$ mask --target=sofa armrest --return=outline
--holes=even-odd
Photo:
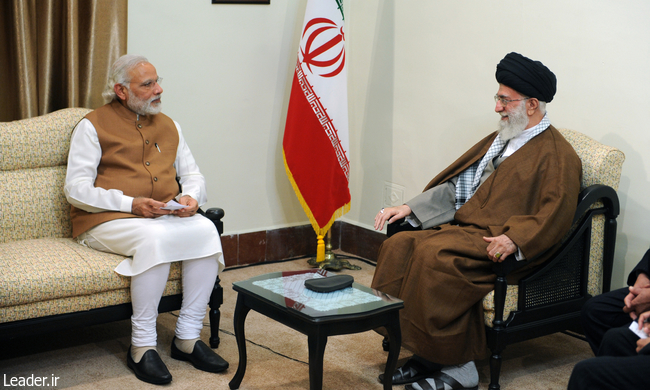
[[[225,211],[221,208],[210,208],[205,212],[200,208],[198,212],[204,216],[212,221],[215,225],[220,235],[224,234],[223,233],[223,223],[221,220],[225,215]]]

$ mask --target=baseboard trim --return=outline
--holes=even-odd
[[[316,235],[311,225],[302,225],[291,227],[247,233],[229,235],[224,233],[221,238],[226,267],[275,261],[304,256],[315,256],[316,250]],[[372,261],[376,261],[379,248],[386,238],[385,234],[354,225],[343,221],[336,221],[333,225],[331,231],[331,242],[333,250],[338,249],[355,256],[361,257]]]

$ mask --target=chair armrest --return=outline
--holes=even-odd
[[[494,273],[498,276],[505,276],[512,273],[517,270],[527,265],[532,261],[529,259],[525,259],[520,261],[515,258],[514,254],[513,254],[501,262],[494,263],[492,268]]]
[[[203,212],[203,210],[199,208],[198,212],[204,216],[212,221],[215,225],[220,235],[224,234],[223,233],[223,223],[221,220],[225,215],[225,211],[221,208],[209,208],[207,211]]]
[[[606,210],[606,218],[616,218],[620,212],[620,206],[618,197],[616,191],[610,186],[599,184],[586,187],[579,195],[578,204],[574,219],[574,223],[584,215],[594,203],[600,200],[603,204]]]
[[[598,184],[588,187],[582,191],[579,198],[580,200],[576,214],[576,219],[595,210],[590,209],[591,205],[599,200],[604,206],[598,209],[605,215],[605,228],[603,240],[603,279],[602,292],[606,292],[610,291],[616,238],[617,224],[616,220],[620,212],[620,205],[618,196],[615,190],[610,186]]]
[[[386,224],[387,230],[386,234],[388,238],[395,234],[403,231],[407,231],[422,230],[421,226],[417,227],[413,227],[410,223],[409,224],[404,217],[392,223]]]
[[[572,225],[575,227],[586,215],[591,208],[593,204],[599,201],[603,203],[605,214],[607,218],[615,218],[619,215],[620,207],[617,195],[615,190],[607,185],[597,184],[588,187],[581,191],[578,198],[578,203]],[[547,252],[543,252],[532,259],[528,259],[519,261],[513,256],[509,257],[502,262],[493,264],[493,272],[498,276],[505,276],[527,265],[532,261]]]

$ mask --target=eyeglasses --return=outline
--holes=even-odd
[[[147,80],[140,84],[138,86],[144,89],[149,90],[153,88],[155,84],[156,84],[160,85],[163,79],[164,78],[159,77],[155,80]],[[131,83],[133,81],[130,81],[127,83]]]
[[[529,99],[531,98],[513,99],[506,99],[497,95],[495,95],[494,98],[495,102],[500,102],[502,106],[506,107],[508,103],[515,101],[524,101]]]

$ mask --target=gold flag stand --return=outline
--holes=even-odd
[[[316,257],[312,258],[308,260],[308,264],[321,269],[339,271],[344,268],[352,270],[360,270],[361,267],[351,264],[348,260],[341,258],[337,257],[332,251],[331,238],[331,229],[326,233],[325,252],[325,257],[322,262],[318,262]]]

